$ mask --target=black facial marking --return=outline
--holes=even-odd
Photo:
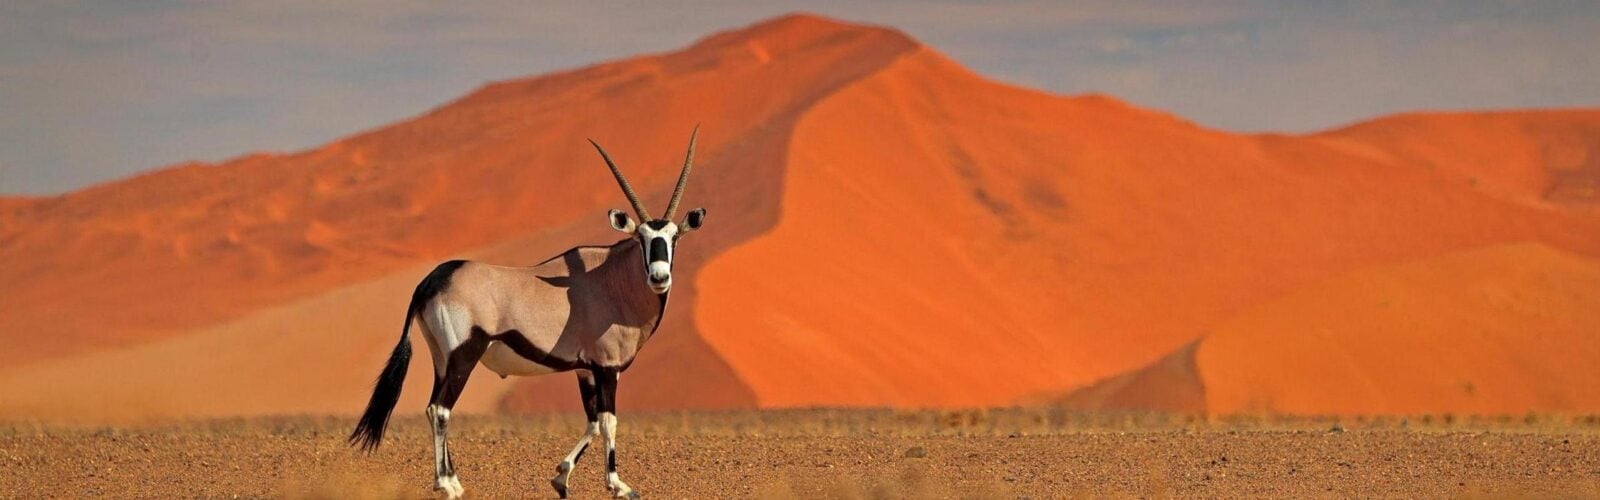
[[[670,222],[662,219],[658,219],[646,222],[645,225],[649,227],[654,230],[659,231],[665,228]]]
[[[667,252],[668,244],[665,238],[659,236],[652,239],[648,246],[650,262],[668,262]]]

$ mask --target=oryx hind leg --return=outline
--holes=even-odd
[[[426,412],[434,437],[435,461],[435,489],[444,491],[449,499],[460,498],[464,490],[461,484],[448,446],[447,435],[451,412],[462,392],[473,370],[482,356],[488,344],[486,336],[475,335],[449,349],[444,341],[438,346],[444,360],[442,369],[438,370],[429,405]]]
[[[551,485],[557,492],[560,498],[567,498],[569,475],[583,455],[594,437],[599,434],[595,379],[593,373],[587,370],[578,370],[577,374],[580,396],[587,418],[585,431],[569,454],[556,466],[557,476],[551,480]]]

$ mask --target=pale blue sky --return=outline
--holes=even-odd
[[[490,81],[537,74],[640,53],[677,49],[711,32],[802,9],[849,20],[896,26],[989,77],[1066,94],[1101,92],[1215,127],[1239,131],[1312,131],[1401,110],[1600,106],[1600,1],[1260,2],[1256,1],[1086,2],[823,1],[800,4],[769,2],[449,2],[402,0],[232,2],[0,1],[0,194],[52,194],[186,160],[217,161],[253,151],[295,151],[423,112]]]

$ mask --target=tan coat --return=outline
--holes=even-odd
[[[475,337],[486,336],[489,342],[480,362],[500,375],[532,375],[598,367],[624,369],[654,331],[664,311],[666,295],[657,295],[645,287],[645,266],[638,241],[629,237],[610,246],[577,247],[533,267],[510,267],[471,262],[463,263],[449,278],[449,284],[426,304],[418,319],[434,355],[437,374],[442,377],[447,364],[444,356]]]

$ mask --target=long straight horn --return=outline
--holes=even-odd
[[[642,222],[653,220],[649,215],[644,205],[640,200],[623,174],[620,170],[614,163],[605,150],[596,142],[592,139],[588,140],[597,150],[604,160],[616,179],[621,189],[633,207]]]
[[[674,192],[670,200],[666,213],[665,219],[672,220],[676,213],[681,197],[684,192],[691,169],[699,125],[698,123],[692,132],[684,164]]]

